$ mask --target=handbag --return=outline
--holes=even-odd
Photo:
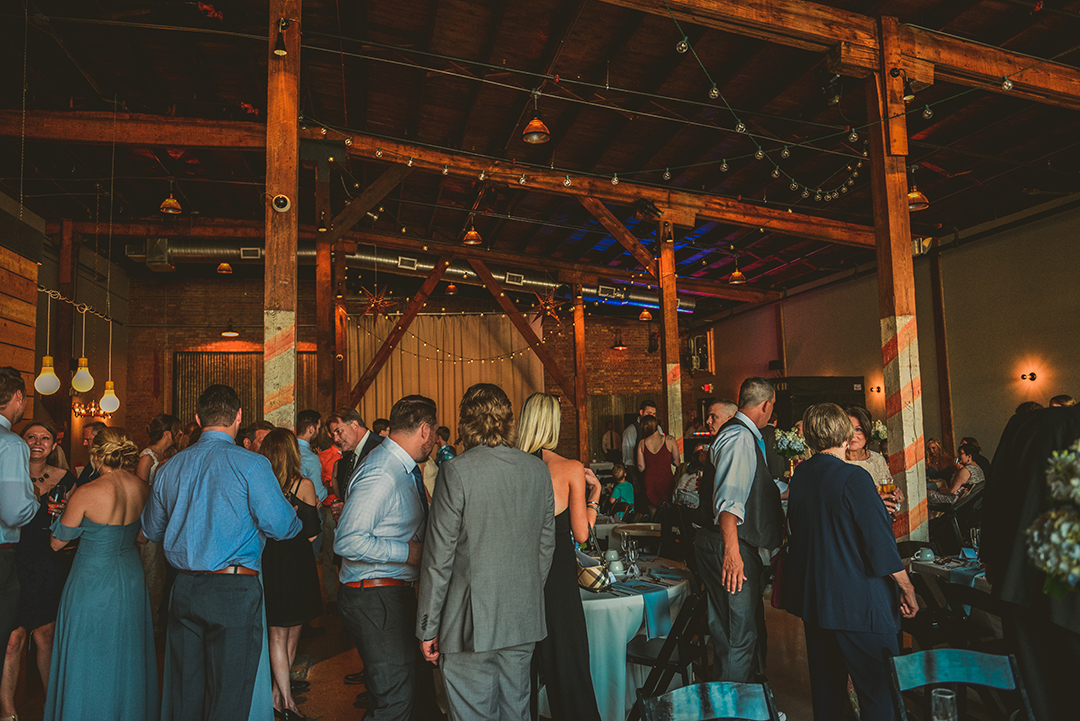
[[[611,585],[610,577],[607,568],[602,562],[598,561],[596,565],[585,565],[582,561],[583,555],[591,560],[591,554],[595,553],[602,557],[595,535],[594,528],[590,526],[587,544],[589,555],[584,554],[580,551],[575,551],[575,558],[577,565],[577,581],[580,588],[596,593],[600,593],[609,589]]]

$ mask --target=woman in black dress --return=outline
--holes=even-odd
[[[68,471],[48,464],[47,460],[55,445],[56,432],[52,426],[39,422],[31,422],[21,433],[30,450],[29,473],[40,504],[37,514],[22,530],[16,552],[16,567],[21,589],[20,596],[18,627],[9,637],[0,684],[0,718],[15,715],[14,701],[15,691],[29,637],[33,636],[37,651],[37,663],[43,684],[47,687],[52,654],[53,636],[60,600],[71,563],[72,553],[55,553],[50,546],[52,516],[49,511],[65,500],[75,485],[76,477]]]
[[[303,525],[301,532],[294,538],[282,541],[267,540],[262,561],[265,598],[266,621],[269,628],[269,647],[273,686],[273,702],[276,714],[288,720],[303,718],[296,706],[290,687],[290,670],[295,657],[302,624],[312,620],[322,613],[320,584],[311,542],[322,532],[316,492],[312,481],[301,476],[299,448],[295,435],[290,430],[277,428],[267,434],[261,444],[259,452],[268,458],[286,498],[297,510],[297,514]]]
[[[537,392],[527,399],[520,413],[517,447],[542,459],[551,473],[555,502],[556,546],[545,588],[545,606],[548,634],[537,646],[541,670],[547,689],[552,718],[562,721],[600,721],[591,677],[588,639],[583,606],[578,588],[575,543],[587,540],[598,510],[601,486],[595,476],[578,461],[564,458],[551,451],[558,443],[561,418],[561,410],[558,397]]]

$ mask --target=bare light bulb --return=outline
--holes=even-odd
[[[110,414],[116,412],[120,406],[120,402],[115,393],[114,386],[114,382],[108,380],[105,385],[105,391],[99,403],[101,410]]]
[[[59,390],[61,383],[59,378],[55,373],[53,365],[53,357],[47,355],[42,357],[42,366],[40,374],[35,380],[34,387],[37,392],[42,395],[51,395]]]
[[[78,369],[71,382],[72,386],[77,392],[82,393],[90,391],[94,385],[94,380],[88,369],[88,359],[82,356],[78,361]]]

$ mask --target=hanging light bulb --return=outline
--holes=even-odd
[[[619,179],[616,172],[612,177],[611,181],[612,185],[616,185],[616,187],[619,183]]]
[[[325,220],[325,211],[320,211],[320,215],[319,224],[316,230],[320,233],[325,233],[328,229]]]
[[[676,45],[676,51],[681,54],[685,54],[689,49],[688,38],[684,36]]]
[[[182,208],[180,203],[174,196],[174,179],[170,177],[170,192],[168,198],[165,199],[160,206],[160,212],[167,214],[178,214],[182,212]]]
[[[621,336],[621,329],[617,331],[615,343],[611,347],[612,350],[621,351],[627,350],[627,346],[623,342]]]
[[[713,84],[709,92],[709,97],[714,100],[718,99],[720,95],[720,92],[716,84]]]
[[[120,402],[115,393],[113,381],[107,381],[105,385],[105,390],[99,404],[100,409],[105,412],[110,414],[116,412],[120,406]]]
[[[49,355],[45,355],[42,359],[42,367],[40,372],[34,383],[34,387],[37,392],[42,395],[50,395],[57,392],[60,388],[61,382],[59,378],[56,374],[53,365],[53,357]]]
[[[564,179],[563,183],[565,187],[569,187],[573,184],[569,175],[566,175]]]
[[[465,235],[463,241],[464,245],[480,245],[482,242],[482,238],[473,225],[470,230]]]
[[[735,129],[737,133],[746,133],[747,131],[746,125],[741,121],[737,123],[737,124]]]
[[[221,337],[234,338],[239,336],[238,332],[234,330],[231,318],[228,323],[227,328],[220,333]],[[340,295],[337,297],[341,297]]]
[[[534,118],[528,123],[523,132],[522,138],[524,142],[531,144],[542,144],[550,141],[550,133],[548,128],[539,117],[538,110],[538,104],[539,90],[533,91],[534,107]]]
[[[804,187],[800,195],[801,195],[802,198],[808,198],[810,194],[809,190],[808,188],[804,186]]]
[[[82,393],[90,391],[94,385],[94,380],[88,369],[88,360],[85,356],[78,359],[78,369],[71,382],[72,386],[77,392]]]
[[[720,166],[721,173],[722,172],[727,172],[729,168],[729,167],[727,162],[725,158]]]
[[[647,322],[652,320],[653,316],[648,308],[643,308],[638,317],[639,321]]]
[[[933,116],[933,111],[928,104],[926,105],[922,113],[923,119],[930,120]]]
[[[790,158],[790,151],[788,147],[789,146],[784,146],[784,147],[781,152],[781,158],[786,159]]]
[[[1010,78],[1004,76],[1001,86],[1002,90],[1006,92],[1010,91],[1013,87],[1013,83]]]
[[[780,169],[778,167],[774,167],[773,172],[772,170],[771,176],[774,178],[779,178],[781,173]]]
[[[669,168],[664,170],[664,172],[662,176],[665,181],[667,181],[671,180],[672,175],[670,170]]]
[[[53,358],[50,354],[51,350],[50,344],[51,318],[51,295],[47,295],[46,353],[42,359],[42,368],[34,383],[35,390],[42,395],[51,395],[59,390],[61,383],[59,378],[55,373],[53,365]]]
[[[792,181],[789,187],[791,191],[797,191],[799,187],[797,182],[793,181]]]
[[[758,160],[762,160],[765,156],[764,151],[760,148],[758,148],[754,155],[755,159]]]

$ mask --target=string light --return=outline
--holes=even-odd
[[[933,117],[933,111],[928,104],[926,105],[922,113],[923,119],[928,120]]]
[[[670,169],[671,168],[666,168],[662,176],[665,181],[667,181],[671,180],[672,175]]]
[[[1010,78],[1004,77],[1002,82],[1001,87],[1003,91],[1007,92],[1011,91],[1013,87],[1013,83]]]

